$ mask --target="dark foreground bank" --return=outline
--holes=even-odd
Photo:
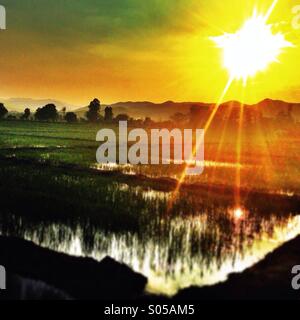
[[[292,274],[292,268],[296,265],[300,265],[300,236],[286,243],[268,255],[261,261],[241,273],[231,274],[226,282],[211,286],[199,288],[195,287],[191,287],[181,291],[174,298],[179,299],[219,300],[234,299],[261,299],[266,300],[268,299],[293,300],[300,298],[300,290],[294,290],[292,287],[292,279],[296,276]]]
[[[59,299],[63,298],[78,299],[136,299],[143,294],[148,280],[143,276],[134,272],[127,266],[119,263],[108,257],[99,262],[90,258],[85,258],[75,257],[42,248],[30,242],[15,238],[4,237],[0,236],[0,265],[3,265],[8,273],[6,298],[12,299],[21,297],[38,298],[42,297],[51,299],[55,297]]]
[[[131,300],[144,300],[156,298],[145,294],[147,280],[144,276],[134,272],[128,267],[115,261],[108,257],[99,262],[89,258],[74,257],[42,248],[32,243],[21,239],[4,237],[0,236],[0,264],[6,267],[7,273],[7,291],[1,296],[7,299],[87,299],[108,300],[112,299]],[[178,300],[205,300],[228,299],[300,299],[300,291],[293,290],[291,283],[293,276],[291,272],[293,266],[300,264],[300,237],[288,242],[273,252],[267,255],[265,259],[240,274],[232,274],[226,282],[207,287],[191,287],[180,291],[173,299]]]

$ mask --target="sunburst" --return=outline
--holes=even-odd
[[[275,1],[266,15],[260,15],[255,11],[251,18],[247,20],[241,28],[234,34],[227,33],[223,35],[211,38],[219,48],[223,49],[223,65],[228,70],[230,78],[234,80],[243,80],[245,85],[248,78],[254,76],[259,72],[265,71],[268,67],[271,64],[279,61],[279,57],[284,48],[291,47],[291,43],[285,39],[285,35],[279,32],[273,32],[273,26],[267,22],[269,16],[277,1]]]

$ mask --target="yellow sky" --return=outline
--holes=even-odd
[[[2,1],[7,8],[8,30],[0,32],[0,48],[1,52],[0,67],[1,76],[0,85],[0,97],[54,98],[78,105],[85,104],[96,96],[105,103],[129,100],[148,100],[159,102],[170,100],[216,102],[228,80],[228,73],[222,66],[222,54],[209,37],[236,32],[252,14],[255,7],[260,13],[266,13],[273,0],[218,0],[204,1],[188,0],[164,1],[150,0],[148,6],[135,0],[125,0],[129,6],[110,8],[102,1],[78,1],[76,6],[53,5],[48,8],[50,1],[35,2],[35,11],[30,5],[37,0],[24,0],[21,6],[15,0]],[[243,88],[242,81],[233,83],[225,99],[244,100],[251,103],[267,98],[280,99],[300,102],[300,78],[298,72],[300,68],[300,30],[292,28],[292,8],[298,4],[296,0],[280,0],[268,21],[274,25],[274,30],[283,32],[287,40],[293,43],[295,47],[285,49],[279,58],[280,63],[273,63],[267,70],[248,80],[247,87]],[[89,5],[96,6],[94,11]]]

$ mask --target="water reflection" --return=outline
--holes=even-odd
[[[168,177],[177,179],[181,177],[182,172],[187,165],[195,166],[195,163],[192,161],[186,161],[185,164],[179,165],[174,165],[170,159],[171,164],[167,166],[165,165],[137,165],[127,164],[123,165],[116,163],[98,163],[91,165],[91,168],[101,171],[117,171],[122,173],[126,175],[137,175],[141,174],[150,177]],[[212,161],[206,160],[202,162],[198,161],[197,166],[208,168],[212,168],[227,169],[235,170],[238,168],[242,169],[249,168],[253,167],[250,165],[243,165],[232,162],[228,162]]]
[[[179,289],[192,285],[202,285],[211,284],[225,280],[229,273],[240,271],[251,265],[276,247],[300,233],[300,216],[285,214],[281,215],[275,214],[264,216],[255,211],[245,211],[241,209],[220,207],[203,209],[201,213],[170,217],[166,216],[154,218],[152,223],[141,225],[139,231],[135,233],[129,232],[118,233],[96,227],[87,221],[75,222],[68,222],[34,221],[10,214],[1,216],[0,230],[2,234],[22,237],[48,248],[78,256],[90,256],[99,260],[108,255],[131,266],[135,270],[141,272],[149,278],[148,291],[173,294]]]

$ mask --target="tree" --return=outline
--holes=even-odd
[[[129,116],[126,114],[120,114],[118,115],[117,115],[115,119],[117,121],[115,122],[124,121],[129,121]]]
[[[150,117],[146,117],[144,121],[144,126],[149,127],[151,127],[154,123],[154,122]]]
[[[281,126],[287,126],[291,124],[294,124],[294,119],[291,113],[291,110],[289,109],[286,111],[282,111],[277,114],[276,120],[278,125]]]
[[[95,100],[91,101],[89,106],[88,107],[89,110],[88,111],[86,114],[87,119],[91,122],[97,122],[99,119],[99,115],[101,107],[100,102],[98,99],[93,99]]]
[[[208,106],[203,106],[193,105],[192,107],[191,105],[189,117],[190,125],[194,128],[199,127],[197,128],[201,128],[207,121],[209,117],[210,113],[210,111]]]
[[[183,125],[187,120],[188,116],[182,113],[178,112],[176,113],[169,118],[174,122],[175,125]]]
[[[0,119],[2,119],[7,115],[8,111],[5,107],[3,103],[0,103]]]
[[[66,113],[67,108],[65,107],[64,107],[60,110],[59,114],[60,112],[60,116],[59,116],[61,120],[65,119]]]
[[[77,116],[74,112],[67,112],[65,116],[65,120],[69,123],[74,123],[78,121]]]
[[[29,108],[27,108],[24,110],[24,114],[22,115],[21,119],[28,120],[31,114],[31,112]]]
[[[58,119],[58,113],[55,105],[53,104],[47,104],[47,105],[41,108],[38,108],[35,114],[35,118],[40,121],[47,121],[51,120],[54,121]]]
[[[105,110],[105,115],[104,117],[105,121],[112,121],[113,119],[113,111],[112,107],[106,107]]]

